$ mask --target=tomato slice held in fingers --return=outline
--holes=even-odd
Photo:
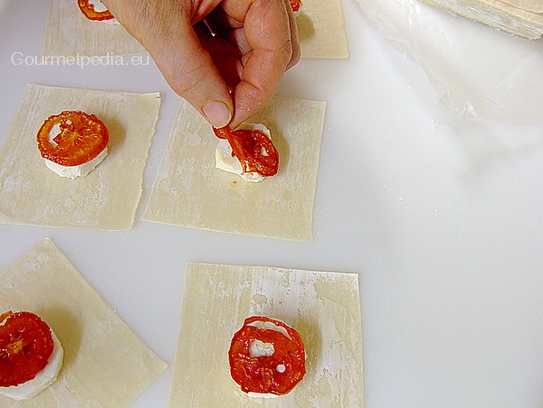
[[[53,115],[46,119],[39,130],[37,135],[38,147],[42,157],[63,166],[77,166],[86,163],[95,158],[106,148],[109,140],[109,134],[107,128],[96,116],[79,111],[64,111],[57,115]]]
[[[230,372],[234,381],[240,385],[243,392],[250,393],[283,395],[289,392],[301,381],[305,374],[305,354],[303,342],[298,332],[281,321],[262,316],[254,316],[245,319],[243,326],[239,331],[234,334],[229,351]]]
[[[82,13],[90,20],[97,21],[101,21],[113,19],[114,17],[109,10],[100,11],[96,11],[94,5],[90,3],[90,0],[78,0],[78,5]]]
[[[41,371],[45,368],[54,349],[54,342],[50,328],[40,317],[30,312],[15,312],[9,311],[0,315],[0,387],[7,387],[19,385],[33,379]]]
[[[227,139],[232,149],[234,155],[240,162],[244,173],[252,172],[256,172],[265,177],[268,177],[277,174],[279,162],[279,154],[271,139],[265,133],[260,130],[254,129],[241,129],[233,131],[228,126],[221,128],[213,128],[215,134],[218,138]]]
[[[302,2],[299,0],[290,0],[290,4],[293,11],[295,13],[299,11],[301,7]]]

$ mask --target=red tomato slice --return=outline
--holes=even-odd
[[[96,11],[93,4],[89,4],[89,0],[78,0],[78,4],[80,9],[85,16],[90,20],[97,21],[102,21],[107,20],[115,18],[114,17],[109,10],[100,11]]]
[[[0,387],[6,387],[19,385],[33,379],[39,372],[45,368],[54,349],[54,342],[50,328],[43,320],[33,313],[29,312],[15,312],[9,311],[0,315]]]
[[[43,157],[56,163],[65,166],[77,166],[88,162],[98,156],[107,146],[109,139],[109,134],[105,125],[94,115],[90,115],[80,111],[64,111],[59,114],[50,116],[42,125],[37,134],[38,147]],[[55,125],[59,125],[57,129],[60,133],[51,139],[51,132]]]
[[[303,342],[298,332],[281,321],[261,316],[254,316],[245,319],[243,326],[239,331],[234,334],[229,351],[230,372],[232,377],[245,393],[251,392],[265,394],[283,395],[289,392],[301,381],[305,374],[305,354]],[[273,345],[273,354],[256,357],[251,356],[251,344],[256,340]],[[270,328],[264,328],[252,326],[253,322],[271,323],[286,330],[288,336],[281,332]]]
[[[233,155],[240,161],[242,167],[243,173],[252,172],[256,172],[265,177],[273,176],[277,173],[279,162],[279,154],[272,141],[266,134],[259,130],[253,130],[243,129],[232,131],[228,126],[221,128],[213,128],[215,135],[219,138],[228,140],[233,151]]]
[[[302,2],[300,0],[290,0],[291,7],[293,11],[294,12],[300,11],[298,10],[300,9]]]

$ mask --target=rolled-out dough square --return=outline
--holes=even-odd
[[[83,57],[129,55],[146,53],[145,48],[136,40],[119,24],[114,24],[102,21],[90,21],[81,13],[76,0],[51,0],[47,21],[42,51],[44,57],[60,56]]]
[[[503,0],[503,2],[511,5],[517,8],[527,11],[535,13],[543,13],[543,2],[540,0]]]
[[[344,24],[343,12],[340,0],[302,0],[302,7],[301,12],[296,19],[300,41],[301,53],[301,58],[339,59],[348,57],[348,46]]]
[[[266,267],[189,263],[186,268],[180,329],[172,376],[169,407],[270,407],[339,408],[364,406],[363,358],[360,300],[357,274],[322,272]],[[304,342],[307,356],[305,377],[289,394],[273,399],[249,398],[230,377],[228,358],[228,351],[233,334],[241,327],[245,318],[253,315],[262,315],[282,320],[299,332]]]
[[[125,55],[146,53],[145,48],[136,40],[119,24],[89,21],[80,11],[75,0],[51,0],[42,52],[43,56],[108,56]],[[302,58],[321,58],[326,59],[347,58],[348,50],[342,8],[340,0],[304,0],[302,11],[297,19]]]
[[[209,125],[188,102],[182,102],[157,174],[143,219],[161,223],[241,234],[262,236],[309,242],[312,238],[312,218],[320,149],[326,104],[321,102],[275,97],[269,107],[252,118],[252,122],[262,123],[269,128],[280,156],[279,170],[277,174],[258,183],[246,182],[238,176],[215,168],[215,150],[218,140]]]
[[[132,227],[142,191],[142,177],[160,106],[159,93],[141,94],[52,87],[37,85],[27,85],[22,100],[0,154],[0,224],[22,224],[61,227],[72,227],[114,230],[126,230]],[[46,167],[37,146],[36,135],[44,120],[51,116],[65,110],[79,110],[95,114],[109,128],[109,156],[87,176],[74,179],[60,177]]]
[[[49,324],[64,347],[64,361],[57,380],[41,393],[27,401],[15,401],[0,394],[0,406],[7,408],[24,408],[125,407],[142,393],[166,368],[166,364],[157,357],[116,314],[89,284],[51,240],[45,239],[0,274],[0,311],[25,310],[34,312]]]

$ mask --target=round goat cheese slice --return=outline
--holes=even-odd
[[[296,330],[279,320],[261,316],[252,316],[245,320],[242,328],[234,334],[228,354],[230,366],[230,373],[232,378],[248,396],[262,398],[277,397],[289,393],[303,378],[305,374],[305,353],[304,346],[301,336]]]
[[[63,356],[64,352],[60,341],[53,331],[51,331],[54,343],[54,350],[45,368],[36,375],[35,378],[19,385],[7,387],[0,387],[0,393],[15,400],[26,400],[32,398],[41,392],[54,382],[55,382],[57,378],[63,363]]]
[[[32,398],[41,392],[55,381],[62,366],[64,352],[60,341],[53,331],[40,317],[33,313],[25,311],[15,312],[9,311],[0,315],[0,394],[16,400],[24,400]]]
[[[74,178],[87,175],[104,160],[108,153],[109,132],[103,122],[94,115],[79,111],[64,111],[59,114],[48,117],[44,122],[38,132],[37,138],[38,148],[46,166],[57,174],[62,177]]]

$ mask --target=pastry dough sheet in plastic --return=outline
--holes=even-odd
[[[21,103],[0,153],[0,223],[116,230],[130,229],[133,225],[137,208],[141,197],[143,172],[158,115],[160,100],[159,93],[141,94],[52,87],[38,85],[27,85]],[[108,157],[87,176],[74,179],[62,178],[47,168],[37,146],[36,135],[44,120],[64,110],[79,110],[94,114],[105,124],[109,132]]]
[[[292,407],[317,408],[364,407],[364,395],[362,334],[358,278],[356,274],[264,267],[189,263],[186,269],[179,338],[173,370],[169,407]],[[299,332],[304,342],[306,354],[306,374],[300,383],[287,395],[269,399],[248,397],[230,377],[228,358],[228,351],[233,334],[241,327],[245,318],[254,315],[262,315],[281,320]]]
[[[312,221],[320,151],[326,104],[322,102],[276,97],[267,108],[253,117],[251,122],[264,124],[271,132],[274,143],[278,149],[280,160],[278,173],[258,183],[246,182],[239,176],[215,168],[215,150],[219,139],[214,134],[210,126],[188,102],[182,101],[154,183],[143,220],[173,225],[248,235],[253,235],[300,241],[312,241]]]
[[[543,54],[541,50],[541,41],[531,41],[464,18],[460,18],[416,0],[357,0],[362,10],[392,46],[421,66],[436,92],[436,101],[439,108],[436,118],[457,130],[470,130],[494,124],[543,127],[543,83],[540,79],[543,68]]]
[[[60,250],[51,240],[45,239],[0,274],[0,310],[27,310],[36,313],[47,322],[61,341],[64,351],[64,361],[57,380],[38,395],[27,401],[16,401],[0,395],[0,406],[7,408],[109,407],[114,408],[126,406],[140,395],[166,369],[166,364],[155,355],[118,316],[89,284]]]
[[[511,5],[517,8],[535,13],[543,13],[543,2],[540,0],[503,0],[503,2]]]
[[[535,13],[500,0],[478,0],[474,1],[464,0],[451,0],[447,1],[439,0],[422,0],[431,5],[448,11],[456,15],[462,16],[470,19],[513,34],[535,40],[541,38],[543,31],[543,17],[540,13]]]

